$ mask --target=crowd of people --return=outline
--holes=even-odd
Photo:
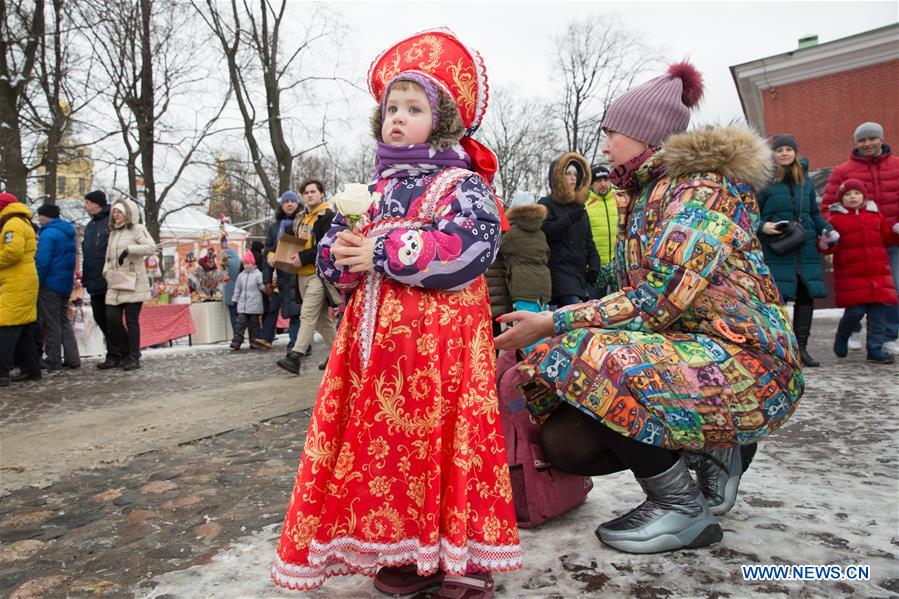
[[[3,192],[0,196],[0,222],[2,239],[0,268],[0,386],[9,386],[11,382],[41,380],[43,371],[81,368],[81,359],[69,312],[77,261],[76,231],[72,223],[61,218],[60,207],[46,203],[37,208],[38,227],[33,223],[31,210],[11,194]],[[119,368],[130,371],[141,367],[139,316],[142,306],[151,296],[149,279],[144,258],[156,254],[157,245],[140,220],[139,207],[132,201],[122,197],[109,206],[104,192],[97,190],[85,195],[84,208],[90,219],[84,230],[81,253],[81,284],[89,296],[94,319],[105,337],[106,359],[96,365],[101,369]]]

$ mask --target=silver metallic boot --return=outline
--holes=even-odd
[[[629,513],[601,525],[595,531],[601,542],[627,553],[654,553],[686,548],[696,548],[715,543],[722,539],[724,533],[712,514],[701,491],[691,477],[685,461],[682,457],[667,471],[652,477],[636,479],[647,495],[647,500]]]
[[[716,516],[724,515],[734,506],[743,469],[740,447],[733,447],[725,449],[706,450],[695,456],[696,460],[696,477],[697,483],[708,503],[711,513]]]

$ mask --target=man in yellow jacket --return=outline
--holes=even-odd
[[[10,381],[37,380],[41,378],[40,359],[37,349],[37,302],[39,283],[35,262],[36,236],[31,220],[32,212],[12,194],[0,192],[0,386],[8,386]],[[20,366],[20,374],[10,377],[10,371],[16,363]]]
[[[612,280],[615,241],[617,236],[618,218],[617,193],[609,178],[609,171],[605,166],[596,165],[592,167],[592,180],[589,193],[585,205],[592,232],[594,244],[600,259],[600,274],[594,288],[590,290],[592,299],[596,299],[617,290],[617,283]]]

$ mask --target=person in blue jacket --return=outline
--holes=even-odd
[[[105,340],[107,340],[107,332],[105,299],[107,288],[107,282],[103,275],[103,269],[105,262],[109,236],[109,226],[110,208],[108,204],[106,194],[100,190],[93,190],[84,196],[84,209],[91,218],[85,228],[82,243],[82,285],[90,297],[90,303],[93,316],[95,322],[102,332]]]
[[[76,235],[74,226],[69,222],[61,219],[59,206],[45,203],[37,209],[40,227],[35,261],[39,279],[38,312],[39,322],[44,331],[46,360],[45,367],[49,370],[59,370],[63,367],[78,368],[81,364],[77,342],[68,315],[69,299],[73,288],[76,259]]]

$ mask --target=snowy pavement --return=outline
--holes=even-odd
[[[600,544],[592,532],[596,525],[638,504],[643,496],[628,472],[594,479],[595,487],[583,506],[537,529],[521,532],[525,569],[497,577],[497,597],[523,598],[626,597],[658,598],[711,597],[899,597],[899,525],[897,483],[899,472],[899,368],[866,364],[862,352],[854,352],[845,360],[838,361],[828,351],[838,312],[827,311],[817,317],[813,350],[824,363],[823,368],[806,370],[807,390],[793,419],[763,445],[743,480],[736,507],[720,520],[726,536],[714,547],[649,556],[625,555]],[[273,587],[267,574],[280,532],[278,523],[238,541],[207,564],[154,577],[155,588],[138,596],[149,599],[212,598],[259,598],[301,596]],[[870,581],[745,581],[740,566],[753,564],[870,566]],[[316,598],[356,598],[379,597],[368,579],[356,576],[328,580],[322,590],[305,595]]]
[[[268,575],[308,419],[308,406],[321,374],[312,366],[304,366],[303,377],[289,377],[271,364],[280,352],[232,354],[220,347],[149,354],[141,372],[106,374],[83,369],[17,388],[21,392],[0,402],[4,496],[0,499],[0,598],[98,597],[164,599],[366,598],[379,596],[365,577],[331,578],[321,590],[303,595],[277,590]],[[811,350],[824,367],[806,370],[807,391],[792,420],[763,444],[744,480],[735,508],[720,521],[725,531],[723,542],[708,548],[648,556],[624,555],[600,544],[592,533],[596,525],[636,505],[643,497],[628,472],[597,479],[585,505],[535,530],[521,531],[525,569],[496,577],[498,598],[642,597],[664,599],[686,597],[899,597],[899,457],[899,367],[865,363],[863,351],[838,361],[829,350],[838,312],[816,314]],[[868,565],[870,581],[745,581],[741,565]],[[59,454],[58,462],[74,466],[49,476],[8,468],[26,431],[36,456]],[[156,428],[114,440],[123,451],[116,460],[99,459],[105,448],[79,448],[84,438],[102,446],[114,425],[138,431],[149,424]],[[46,428],[43,450],[37,445],[42,427],[62,426],[63,418],[84,425],[67,436],[58,428]],[[151,404],[175,393],[172,403],[153,412]],[[222,391],[213,395],[210,380]],[[90,421],[98,432],[90,438]]]

